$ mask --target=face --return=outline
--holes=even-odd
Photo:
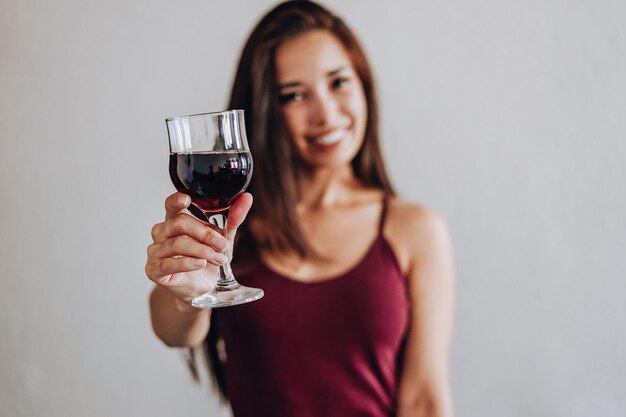
[[[354,69],[349,55],[338,39],[328,31],[314,30],[303,34],[282,44],[276,51],[275,59],[277,82],[283,118],[297,154],[301,160],[311,167],[336,167],[349,164],[357,153],[363,142],[367,120],[367,106],[362,84]]]

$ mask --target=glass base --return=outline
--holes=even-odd
[[[252,288],[239,285],[237,288],[229,290],[220,290],[216,288],[204,294],[193,299],[191,305],[198,308],[214,308],[232,306],[255,301],[263,297],[264,293],[263,289]]]

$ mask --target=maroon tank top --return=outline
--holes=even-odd
[[[388,203],[385,197],[376,239],[360,262],[349,271],[333,279],[315,283],[302,283],[279,274],[261,262],[249,272],[237,277],[241,284],[265,289],[265,296],[261,300],[243,305],[214,310],[214,324],[225,342],[228,395],[235,417],[386,417],[395,415],[395,397],[410,309],[405,281],[394,253],[382,234]]]

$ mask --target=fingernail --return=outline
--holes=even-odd
[[[179,198],[179,203],[182,205],[188,205],[190,201],[188,195],[187,197],[186,195]]]
[[[217,252],[213,254],[213,259],[220,264],[222,264],[226,262],[227,261],[227,257],[222,253]]]
[[[206,264],[206,260],[202,259],[197,259],[192,263],[197,267],[204,267]]]
[[[224,237],[218,236],[214,236],[211,240],[211,245],[217,249],[221,251],[225,250],[228,246],[228,242]]]

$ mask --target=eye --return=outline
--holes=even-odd
[[[342,76],[335,79],[333,79],[332,84],[331,84],[334,89],[340,88],[350,83],[350,78],[346,76]]]
[[[285,93],[279,95],[279,103],[282,104],[286,104],[292,102],[298,101],[302,101],[304,99],[304,95],[303,93],[298,91],[294,91],[294,92]]]

